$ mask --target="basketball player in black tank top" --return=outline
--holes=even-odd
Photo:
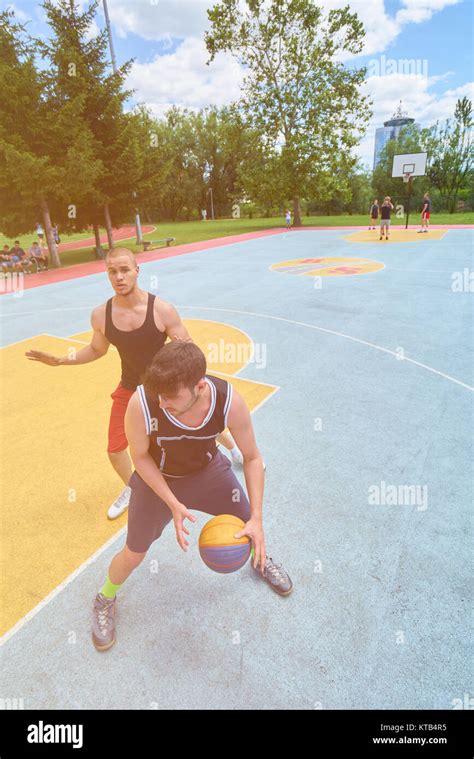
[[[239,518],[245,523],[240,531],[236,528],[235,538],[248,535],[252,542],[253,555],[251,565],[267,582],[273,590],[284,596],[292,592],[293,584],[288,572],[267,553],[263,524],[264,475],[261,456],[256,442],[249,410],[243,399],[227,380],[207,374],[205,356],[198,346],[190,342],[173,341],[158,351],[127,407],[125,423],[135,470],[130,481],[132,492],[128,514],[128,528],[125,546],[112,558],[104,584],[95,597],[93,608],[92,639],[97,650],[106,651],[114,645],[116,638],[115,613],[117,592],[130,575],[143,561],[151,545],[160,538],[167,524],[173,522],[178,545],[185,552],[189,546],[187,537],[190,533],[185,521],[196,522],[192,509],[211,515],[230,514]],[[227,458],[216,447],[216,436],[228,426],[243,455],[247,493],[236,477]],[[154,601],[151,597],[147,613],[156,629]],[[159,625],[166,624],[166,615],[162,616]]]
[[[107,274],[116,295],[93,310],[91,316],[93,332],[91,343],[76,353],[74,358],[54,356],[48,353],[32,350],[25,353],[28,358],[51,366],[83,364],[99,359],[106,354],[111,343],[117,348],[121,359],[122,373],[119,385],[111,395],[113,402],[110,419],[107,451],[111,465],[126,485],[124,489],[108,510],[108,517],[114,519],[121,515],[128,506],[131,491],[128,485],[132,472],[132,464],[128,450],[128,442],[125,434],[124,419],[128,402],[157,351],[163,346],[167,339],[192,341],[175,308],[170,304],[140,289],[137,284],[139,269],[133,252],[126,248],[118,247],[111,250],[106,257]],[[218,441],[229,450],[234,461],[242,460],[240,453],[228,433],[221,433]]]

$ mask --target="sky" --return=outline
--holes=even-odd
[[[474,101],[473,72],[473,39],[474,0],[320,0],[319,4],[328,9],[348,4],[363,22],[366,33],[363,54],[343,61],[349,68],[367,66],[367,77],[363,90],[374,102],[371,122],[356,152],[365,165],[372,167],[375,130],[394,114],[401,100],[403,109],[423,127],[453,116],[456,100],[466,95]],[[231,56],[220,54],[210,66],[205,65],[208,59],[203,40],[208,23],[206,10],[214,4],[208,0],[107,0],[118,64],[135,58],[126,86],[135,91],[130,107],[135,103],[144,103],[159,117],[172,105],[196,109],[210,105],[222,106],[238,99],[243,71]],[[25,23],[30,34],[37,36],[49,36],[42,4],[28,0],[17,0],[13,3],[0,1],[0,7],[12,7],[18,19]],[[92,35],[105,26],[101,2],[91,31]],[[87,5],[86,0],[79,0],[80,7]]]

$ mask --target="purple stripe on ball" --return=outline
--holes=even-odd
[[[221,573],[230,573],[238,570],[245,564],[249,557],[251,546],[250,542],[231,546],[207,546],[198,548],[202,559],[207,566],[214,571]]]

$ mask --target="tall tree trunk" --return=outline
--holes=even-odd
[[[96,257],[98,258],[102,258],[104,253],[104,252],[101,245],[100,236],[99,224],[94,222],[93,227],[94,235],[95,239],[96,253]]]
[[[294,226],[298,227],[302,226],[301,216],[300,199],[299,197],[295,197],[293,200],[294,225]]]
[[[110,251],[114,246],[113,236],[112,229],[112,223],[110,215],[109,205],[105,203],[104,208],[104,212],[105,224],[107,235],[109,247]]]
[[[57,246],[53,234],[48,202],[43,198],[41,201],[41,209],[46,237],[50,258],[50,264],[54,267],[60,267],[61,263],[58,252]]]

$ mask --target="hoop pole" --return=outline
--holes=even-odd
[[[412,188],[412,179],[413,179],[410,175],[408,182],[408,201],[407,210],[406,225],[405,229],[408,229],[409,218],[411,202]]]

